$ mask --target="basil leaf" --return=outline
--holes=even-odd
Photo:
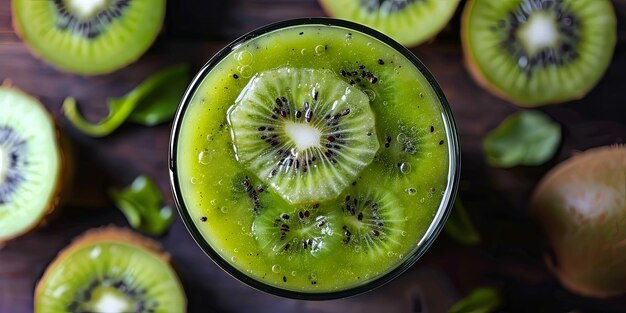
[[[139,91],[142,95],[137,106],[128,119],[133,122],[147,126],[153,126],[171,120],[178,108],[178,106],[189,83],[188,66],[177,66],[161,73],[163,76],[156,80],[156,84],[142,86],[143,90]]]
[[[465,298],[456,303],[449,309],[448,313],[491,313],[498,309],[502,304],[502,300],[500,294],[496,289],[489,287],[479,287],[473,291]]]
[[[103,119],[99,122],[94,124],[88,121],[79,113],[75,99],[71,97],[69,97],[64,100],[63,105],[64,114],[73,125],[82,132],[93,137],[103,137],[111,133],[119,127],[128,117],[135,108],[137,103],[138,102],[126,101],[121,101],[118,99],[108,99],[109,112],[108,116]]]
[[[487,163],[492,166],[506,168],[521,165],[531,166],[540,165],[552,158],[556,152],[561,139],[561,129],[560,125],[554,122],[546,115],[537,111],[522,111],[507,118],[495,129],[486,136],[483,141],[483,148],[486,158]]]
[[[456,241],[463,244],[470,245],[474,245],[479,243],[481,239],[480,235],[475,228],[470,219],[460,199],[457,198],[452,211],[444,227],[446,234]]]
[[[71,97],[66,98],[63,104],[63,109],[66,116],[73,125],[87,135],[94,137],[103,137],[113,132],[128,119],[134,122],[147,126],[153,126],[171,119],[174,115],[188,83],[188,70],[186,66],[176,66],[159,72],[151,76],[126,95],[120,98],[113,98],[107,99],[109,114],[98,123],[92,123],[88,121],[79,113],[75,99]]]
[[[113,188],[109,189],[109,194],[113,201],[126,217],[130,225],[135,229],[148,234],[155,235],[161,235],[167,230],[174,218],[173,210],[168,206],[162,206],[163,197],[157,185],[147,176],[139,176],[134,180],[132,184],[124,189],[120,190]]]

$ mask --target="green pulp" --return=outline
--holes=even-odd
[[[300,25],[269,32],[237,46],[211,69],[196,89],[182,119],[175,158],[183,201],[196,227],[206,241],[225,260],[244,274],[263,283],[289,290],[314,293],[344,290],[378,278],[397,267],[415,252],[437,213],[447,186],[449,162],[448,134],[443,119],[442,104],[430,84],[417,67],[396,50],[368,35],[338,26]],[[351,78],[342,76],[341,71],[360,71],[361,66],[378,77],[378,83],[357,84],[369,97],[376,121],[376,132],[380,146],[375,158],[362,172],[350,188],[366,187],[393,194],[403,208],[401,238],[387,251],[362,249],[358,252],[343,245],[340,238],[329,253],[313,258],[267,254],[252,225],[257,217],[251,208],[253,203],[241,186],[241,180],[247,176],[254,187],[266,186],[237,160],[227,119],[227,112],[248,82],[256,73],[282,67],[330,69],[348,82]],[[298,205],[290,205],[270,189],[260,194],[264,206],[284,206],[286,211],[296,210]],[[335,208],[341,214],[342,197],[321,203],[323,207]],[[410,154],[397,152],[407,143],[416,149]]]

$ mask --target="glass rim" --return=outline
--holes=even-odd
[[[249,32],[231,42],[212,57],[198,72],[187,88],[180,103],[173,122],[170,138],[168,156],[168,164],[170,176],[170,184],[175,204],[185,226],[196,243],[215,264],[235,279],[255,289],[272,295],[301,300],[328,300],[349,297],[373,290],[384,285],[398,277],[416,263],[428,249],[442,230],[454,204],[459,182],[461,157],[456,124],[449,105],[438,83],[424,64],[408,49],[386,35],[366,26],[345,20],[321,17],[311,17],[285,20],[266,25]],[[416,249],[402,262],[396,265],[388,272],[365,283],[342,290],[321,292],[312,292],[298,291],[276,287],[247,275],[222,257],[208,242],[197,228],[185,204],[180,186],[176,159],[180,132],[184,115],[195,93],[204,79],[218,63],[226,57],[238,46],[252,39],[273,31],[294,26],[316,25],[341,27],[357,31],[370,36],[384,43],[404,56],[417,68],[426,79],[437,96],[441,106],[449,153],[448,175],[446,189],[436,213],[427,230],[418,243]]]

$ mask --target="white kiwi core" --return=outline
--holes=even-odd
[[[66,0],[66,4],[71,8],[72,12],[80,17],[85,18],[89,18],[95,15],[102,10],[107,6],[109,1],[105,0]]]
[[[555,16],[553,14],[546,12],[535,12],[529,16],[528,21],[517,30],[516,37],[522,44],[529,56],[533,56],[544,49],[544,48],[556,46],[559,40],[559,31],[557,27]]]
[[[287,135],[293,142],[296,146],[299,151],[303,151],[309,148],[316,147],[320,145],[321,136],[322,134],[320,130],[313,126],[308,124],[300,123],[296,123],[290,122],[285,124],[285,131]]]

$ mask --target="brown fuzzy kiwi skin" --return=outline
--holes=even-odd
[[[524,108],[533,108],[547,105],[558,104],[569,101],[576,100],[583,98],[594,86],[592,86],[586,90],[580,90],[578,93],[557,99],[551,102],[541,103],[527,103],[511,97],[488,80],[475,62],[470,47],[469,38],[469,18],[474,5],[478,1],[467,1],[462,13],[461,22],[461,40],[464,59],[464,63],[469,73],[478,84],[480,86],[488,91],[492,94],[502,99]]]
[[[56,144],[59,155],[58,155],[60,164],[59,169],[60,172],[56,184],[56,188],[54,191],[45,213],[42,214],[40,221],[29,228],[25,229],[20,232],[16,233],[9,237],[0,238],[0,244],[5,244],[19,237],[45,226],[60,213],[60,208],[66,202],[69,197],[71,187],[74,175],[73,148],[69,139],[61,130],[52,116],[48,113],[48,118],[53,125],[56,131]],[[32,100],[42,107],[47,113],[48,111],[38,99],[17,88],[12,85],[11,81],[5,80],[0,86],[4,88],[9,88],[13,91],[15,91]]]
[[[15,33],[22,41],[34,57],[52,66],[56,69],[62,72],[72,74],[77,74],[85,76],[105,75],[114,72],[130,65],[134,63],[145,54],[150,47],[156,40],[156,39],[161,32],[163,28],[163,21],[160,22],[161,28],[156,31],[152,40],[152,44],[147,47],[142,53],[140,53],[134,58],[128,61],[127,64],[119,68],[113,68],[109,70],[99,72],[89,73],[78,73],[58,66],[54,64],[49,62],[37,51],[30,46],[23,36],[22,31],[17,21],[15,5],[11,2],[11,16],[13,16],[12,21],[12,25]],[[164,16],[162,19],[164,20]]]
[[[98,243],[122,243],[137,247],[145,250],[152,254],[167,264],[171,266],[170,255],[162,249],[161,245],[157,242],[148,238],[142,236],[126,228],[117,227],[112,225],[104,227],[92,229],[87,231],[72,241],[72,243],[59,252],[55,259],[47,268],[44,274],[37,284],[34,295],[35,301],[42,295],[44,286],[42,282],[46,281],[53,271],[66,257],[70,256],[73,252],[86,246]]]
[[[554,273],[564,287],[575,293],[588,297],[605,298],[626,293],[626,230],[620,223],[626,222],[626,200],[620,205],[619,200],[610,196],[601,197],[606,194],[601,188],[590,190],[585,199],[575,198],[590,189],[581,186],[610,186],[616,189],[618,196],[621,189],[626,198],[626,145],[590,149],[583,153],[576,155],[552,169],[541,181],[535,190],[531,200],[531,212],[542,226],[552,253],[550,257],[546,256],[547,267]],[[589,208],[595,211],[595,215],[591,216],[580,213],[578,206]],[[593,201],[589,201],[588,197],[592,197]]]

